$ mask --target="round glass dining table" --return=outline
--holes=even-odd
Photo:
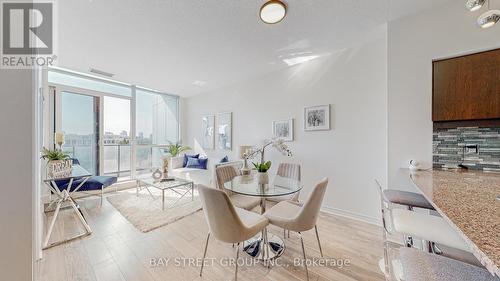
[[[270,176],[267,180],[262,178],[257,174],[236,176],[233,180],[224,183],[224,188],[229,191],[243,195],[261,198],[260,206],[262,215],[266,210],[266,198],[285,196],[294,194],[300,191],[303,187],[300,181],[294,179],[276,175]],[[243,247],[244,251],[251,256],[257,259],[267,261],[278,257],[282,255],[285,249],[284,242],[280,237],[267,232],[267,228],[263,229],[262,233],[244,242]]]

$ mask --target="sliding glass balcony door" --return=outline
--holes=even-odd
[[[162,166],[162,159],[165,155],[165,149],[170,142],[174,143],[179,141],[179,97],[136,86],[59,69],[49,69],[48,74],[48,82],[54,93],[51,97],[54,101],[54,132],[61,131],[66,134],[66,143],[63,148],[73,157],[78,159],[82,165],[95,175],[112,175],[124,180],[142,173],[149,173],[154,169]]]
[[[62,91],[59,98],[60,103],[59,112],[60,117],[55,119],[59,122],[60,131],[65,132],[65,142],[62,148],[73,158],[77,159],[83,167],[93,174],[97,174],[99,170],[99,124],[99,98],[72,92]]]

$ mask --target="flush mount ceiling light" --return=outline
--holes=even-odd
[[[497,23],[500,19],[500,11],[498,10],[489,10],[481,15],[478,19],[478,25],[482,28],[487,28],[491,27]]]
[[[274,24],[278,23],[284,19],[286,15],[287,11],[287,7],[286,6],[282,1],[278,0],[270,0],[263,5],[260,10],[260,17],[262,21],[268,24]]]
[[[468,0],[466,3],[466,8],[470,11],[476,11],[478,10],[485,4],[486,0]]]

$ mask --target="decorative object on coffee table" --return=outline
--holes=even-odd
[[[280,138],[284,140],[285,141],[293,141],[294,139],[294,135],[293,124],[294,126],[293,118],[287,120],[283,120],[273,121],[273,137],[276,138]]]
[[[161,173],[160,169],[157,168],[152,174],[153,179],[158,180],[160,180],[162,177],[162,171]]]
[[[330,105],[322,105],[309,107],[304,108],[304,131],[313,131],[330,130]]]
[[[162,178],[168,178],[169,161],[167,157],[164,157],[163,159],[163,163]]]

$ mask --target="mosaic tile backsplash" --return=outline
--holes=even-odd
[[[433,167],[456,168],[461,164],[471,169],[475,169],[495,171],[500,171],[500,127],[485,128],[473,127],[461,127],[450,129],[435,129],[433,133]],[[473,147],[477,144],[477,154]]]

